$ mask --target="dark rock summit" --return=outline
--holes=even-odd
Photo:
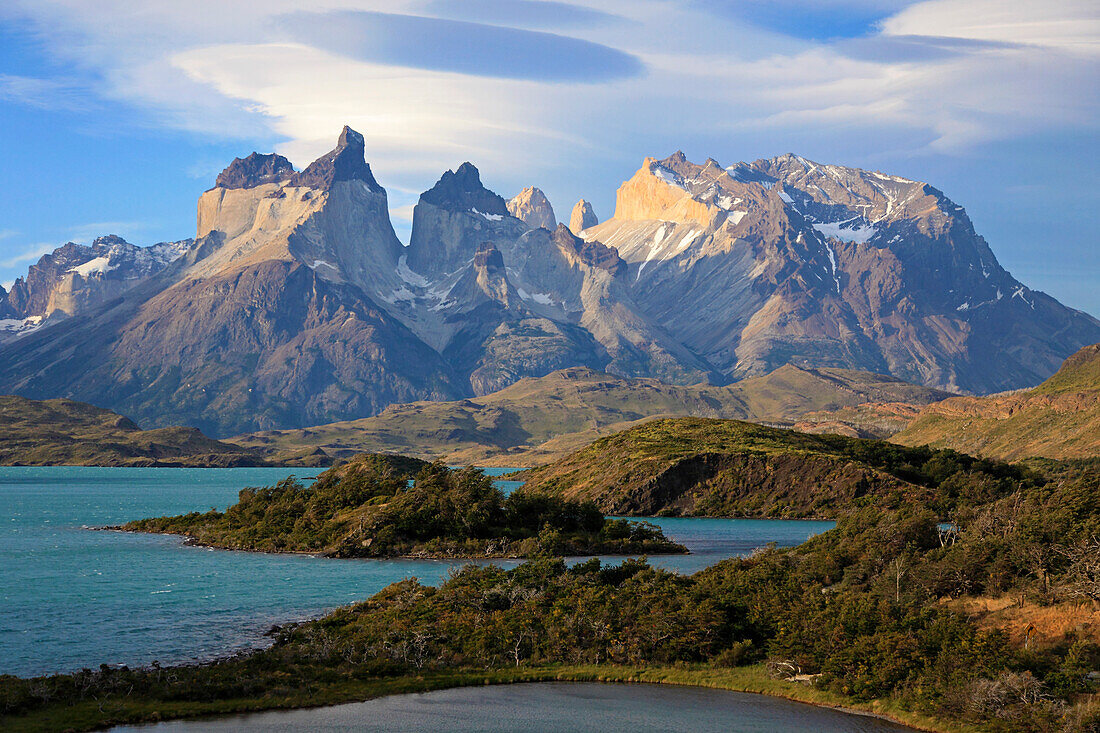
[[[362,180],[372,191],[381,189],[374,177],[368,164],[365,159],[365,142],[362,135],[346,125],[339,137],[336,148],[312,163],[305,169],[290,178],[289,185],[320,189],[324,189],[339,181]]]
[[[504,270],[504,261],[501,252],[490,243],[485,243],[479,247],[475,254],[473,262],[475,268],[483,268],[489,272],[498,272]]]
[[[285,157],[275,154],[262,154],[254,152],[245,158],[237,158],[219,174],[216,180],[215,187],[230,189],[252,188],[263,184],[284,182],[294,174],[293,165]]]
[[[509,216],[505,200],[482,185],[478,168],[466,161],[457,170],[445,172],[433,188],[423,193],[420,198],[421,202],[428,203],[438,207],[456,211],[468,211],[475,210],[480,213],[495,216]]]

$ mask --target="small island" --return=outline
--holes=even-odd
[[[365,454],[323,473],[310,487],[291,476],[272,487],[241,490],[238,503],[226,510],[137,520],[115,528],[129,531],[183,535],[196,544],[224,549],[275,552],[306,552],[346,558],[414,557],[419,558],[519,558],[549,555],[620,555],[685,554],[688,549],[668,539],[658,527],[647,522],[605,518],[595,504],[520,490],[507,496],[476,468],[453,469],[407,457]]]

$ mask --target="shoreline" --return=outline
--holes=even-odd
[[[107,531],[133,534],[178,537],[183,538],[182,546],[205,548],[229,552],[241,552],[272,555],[297,555],[339,560],[427,560],[450,561],[511,560],[528,560],[531,556],[510,554],[488,555],[405,554],[378,556],[342,556],[322,551],[286,550],[268,550],[228,547],[204,543],[189,535],[173,532],[162,532],[128,529],[120,524],[86,528],[93,531]],[[686,548],[684,552],[595,553],[561,556],[567,558],[607,557],[612,558],[655,557],[681,557],[695,554]]]
[[[45,710],[25,718],[0,718],[8,731],[41,731],[67,729],[82,731],[105,730],[121,725],[145,724],[175,720],[195,721],[272,711],[305,710],[359,703],[395,695],[422,693],[466,687],[549,682],[614,684],[652,684],[713,689],[777,698],[851,715],[876,718],[918,731],[933,733],[973,733],[979,729],[895,708],[886,701],[878,700],[862,703],[846,699],[841,695],[802,684],[768,677],[761,664],[742,667],[724,668],[698,666],[682,667],[644,667],[621,665],[577,665],[467,671],[459,670],[367,680],[350,680],[334,683],[308,697],[296,693],[283,700],[241,698],[207,703],[184,701],[132,701],[129,708],[104,716],[93,701]],[[52,717],[51,712],[65,716],[63,720]]]

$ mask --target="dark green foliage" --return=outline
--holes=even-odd
[[[1087,675],[1100,667],[1100,647],[1086,635],[1070,635],[1043,648],[1019,648],[1001,630],[984,629],[950,607],[952,596],[1009,591],[1044,603],[1072,598],[1088,604],[1100,601],[1095,550],[1100,533],[1100,477],[1093,464],[1043,466],[1032,472],[929,452],[927,460],[908,461],[908,469],[938,490],[953,486],[949,500],[929,506],[857,504],[844,510],[836,528],[790,550],[767,549],[747,558],[727,560],[688,578],[652,568],[643,558],[608,566],[595,559],[569,567],[561,558],[539,557],[512,570],[469,566],[435,588],[410,579],[391,585],[365,602],[281,631],[273,648],[213,665],[166,670],[104,670],[32,680],[0,679],[0,716],[71,704],[90,695],[109,708],[125,695],[151,700],[224,700],[326,688],[343,680],[465,671],[475,675],[505,668],[566,664],[685,665],[731,666],[763,661],[778,674],[802,674],[817,686],[859,701],[885,699],[900,707],[979,730],[1083,733],[1097,729],[1097,686]],[[480,474],[429,466],[382,506],[407,535],[446,532],[474,535],[504,525],[545,548],[596,524],[591,508],[520,492],[505,501]],[[599,530],[604,537],[644,535],[649,529],[605,522]],[[288,504],[301,498],[302,488],[290,485],[272,490]],[[369,489],[343,487],[349,502],[372,496]],[[949,511],[954,524],[944,527],[942,511]]]
[[[669,541],[656,526],[642,522],[606,519],[593,504],[518,491],[507,497],[478,469],[452,470],[440,464],[386,456],[366,456],[322,474],[311,487],[291,477],[271,487],[242,490],[237,503],[225,511],[141,520],[124,525],[129,530],[186,534],[199,543],[235,549],[322,552],[344,557],[409,555],[461,557],[685,552],[685,548]],[[411,484],[407,479],[412,468],[420,468]]]

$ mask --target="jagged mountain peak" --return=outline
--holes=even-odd
[[[510,214],[534,228],[542,228],[553,230],[558,223],[552,205],[542,190],[536,187],[526,187],[506,204]]]
[[[651,221],[663,220],[684,223],[693,223],[705,230],[731,217],[738,222],[745,207],[738,205],[751,199],[759,203],[770,196],[769,186],[751,186],[709,157],[703,165],[690,162],[680,150],[663,159],[645,158],[642,165],[632,178],[622,184],[617,192],[614,218],[618,220]]]
[[[789,196],[797,192],[796,199],[833,207],[846,207],[837,216],[852,210],[867,222],[921,218],[928,220],[930,215],[940,214],[938,221],[941,226],[945,216],[964,217],[966,213],[940,192],[923,182],[891,174],[851,167],[820,163],[792,153],[788,153],[769,159],[761,159],[749,164],[739,163],[736,170],[754,170],[764,179],[783,186]],[[820,220],[822,211],[814,214]]]
[[[30,267],[26,276],[17,279],[9,292],[0,295],[6,303],[0,305],[0,311],[22,319],[35,319],[31,325],[37,327],[44,319],[56,314],[60,317],[82,314],[126,292],[143,280],[162,271],[184,254],[192,244],[192,240],[159,243],[145,247],[133,245],[120,236],[112,234],[95,238],[90,245],[69,242],[44,255]],[[10,334],[0,333],[0,341]]]
[[[218,176],[215,183],[215,188],[233,189],[250,188],[266,184],[284,182],[294,174],[293,165],[283,156],[276,154],[262,154],[254,152],[244,158],[235,158]]]
[[[432,188],[420,195],[420,201],[442,208],[454,210],[467,211],[474,210],[478,213],[494,216],[510,216],[505,200],[483,186],[478,169],[471,162],[465,162],[456,169],[446,171]]]
[[[317,159],[301,172],[292,176],[289,181],[290,186],[324,189],[339,181],[361,180],[373,191],[381,191],[381,187],[375,179],[365,158],[365,141],[363,135],[345,125],[338,139],[337,145],[334,149]]]
[[[617,192],[615,217],[599,224],[585,199],[574,206],[568,229],[550,219],[539,224],[518,206],[543,196],[532,186],[510,204],[486,187],[471,162],[443,174],[415,207],[409,247],[402,247],[390,224],[386,195],[366,164],[364,136],[345,127],[334,149],[298,174],[281,156],[256,154],[234,161],[198,202],[198,237],[184,259],[135,287],[130,274],[152,272],[187,243],[163,247],[162,258],[115,237],[60,248],[1,296],[0,313],[44,313],[72,306],[88,318],[63,318],[2,347],[0,390],[70,395],[130,412],[154,423],[199,422],[224,433],[368,415],[393,402],[477,394],[561,367],[584,366],[685,384],[705,379],[721,382],[770,371],[785,364],[870,370],[952,389],[992,391],[1037,384],[1071,351],[1100,339],[1100,323],[1018,283],[1000,267],[961,209],[930,185],[879,172],[819,164],[793,153],[724,168],[713,157],[695,164],[680,150],[662,159],[649,158]]]
[[[92,241],[92,246],[128,245],[130,243],[121,236],[114,234],[109,234],[97,237]]]

